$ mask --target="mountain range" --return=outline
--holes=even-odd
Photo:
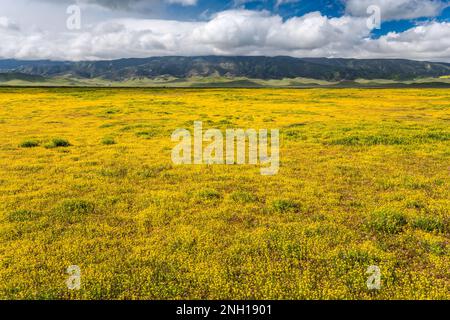
[[[102,81],[119,82],[148,79],[165,79],[172,82],[180,79],[201,78],[213,78],[277,80],[303,78],[331,82],[346,82],[361,79],[371,80],[380,79],[395,81],[412,81],[424,78],[444,78],[450,75],[450,63],[416,61],[399,59],[362,59],[296,58],[284,56],[273,57],[255,56],[210,56],[188,57],[174,56],[169,57],[134,58],[105,61],[82,61],[78,62],[41,60],[37,61],[5,60],[0,60],[0,82],[10,81],[14,79],[33,83],[53,79],[70,79],[74,81],[98,79]]]

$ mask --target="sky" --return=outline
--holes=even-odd
[[[297,57],[394,58],[450,62],[450,0],[126,0],[0,0],[0,59],[97,60],[104,60],[135,57],[217,55],[261,55],[270,56],[285,55]]]

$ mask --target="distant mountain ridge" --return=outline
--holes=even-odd
[[[359,79],[384,79],[400,81],[429,77],[436,78],[450,75],[450,63],[429,62],[395,59],[362,59],[296,58],[284,56],[273,57],[255,56],[210,56],[188,57],[175,56],[169,57],[135,58],[106,61],[84,61],[80,62],[50,61],[45,60],[37,61],[0,60],[0,73],[7,74],[11,73],[49,78],[58,77],[65,77],[87,79],[99,78],[111,81],[123,81],[133,79],[152,79],[160,77],[186,78],[197,77],[227,77],[234,78],[243,77],[251,79],[271,79],[306,78],[329,81],[349,81]]]

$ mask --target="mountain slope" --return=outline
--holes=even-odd
[[[46,80],[46,78],[42,76],[37,75],[33,75],[21,73],[11,72],[13,73],[0,73],[0,82],[5,82],[9,81],[18,80],[28,82],[42,82]]]
[[[206,56],[202,57],[157,57],[137,59],[124,59],[107,61],[64,62],[46,61],[34,61],[0,60],[0,73],[18,73],[37,76],[50,77],[69,77],[87,79],[99,78],[111,81],[123,81],[133,79],[153,79],[161,76],[178,78],[205,77],[243,77],[253,79],[269,79],[306,78],[329,81],[338,81],[362,79],[369,79],[410,80],[429,77],[434,78],[450,75],[450,64],[393,59],[374,59],[370,60],[313,58],[273,57],[239,57]]]

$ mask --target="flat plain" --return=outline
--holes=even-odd
[[[450,91],[445,89],[199,89],[0,88],[0,299],[448,299],[450,290],[449,172],[450,168]],[[192,129],[194,121],[203,121],[205,128],[279,129],[281,136],[281,166],[278,176],[262,176],[258,165],[174,165],[171,160],[171,133],[178,128]],[[81,290],[68,290],[66,269],[72,265],[80,266]],[[372,265],[381,269],[381,290],[368,290],[366,271]]]

